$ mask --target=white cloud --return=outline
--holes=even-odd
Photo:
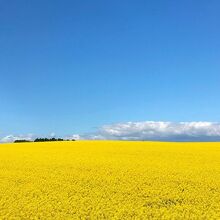
[[[67,136],[63,139],[71,140],[73,139],[76,140],[80,140],[81,138],[82,137],[78,134],[74,134],[74,135]]]
[[[134,122],[120,123],[109,125],[105,125],[96,132],[92,134],[81,135],[79,139],[96,139],[119,140],[152,140],[187,141],[220,141],[220,123],[210,122],[177,122],[179,123],[172,122],[164,122],[146,121],[141,122]]]
[[[0,143],[4,143],[13,142],[16,140],[25,140],[23,139],[30,141],[32,141],[34,139],[34,135],[32,134],[29,134],[25,135],[8,135],[0,139]]]
[[[92,133],[82,134],[83,135],[75,134],[67,137],[64,139],[87,140],[150,140],[173,141],[220,141],[220,122],[165,122],[161,121],[157,122],[153,121],[144,121],[140,122],[134,122],[118,123],[109,125],[105,125],[100,128],[96,131]],[[7,142],[13,142],[16,140],[26,139],[27,140],[34,140],[37,135],[29,134],[27,135],[10,135],[0,138],[0,142],[6,143]],[[56,136],[53,132],[50,136]]]

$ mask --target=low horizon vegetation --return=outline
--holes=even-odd
[[[36,139],[32,141],[33,140],[19,139],[14,141],[14,143],[18,143],[33,142],[46,142],[61,141],[75,141],[75,139],[70,139],[72,140],[68,139],[56,138],[36,138]]]

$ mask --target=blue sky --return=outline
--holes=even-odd
[[[62,136],[68,134],[90,132],[105,124],[124,123],[131,121],[168,121],[172,122],[187,121],[220,121],[220,104],[219,100],[220,88],[220,2],[216,0],[207,1],[201,0],[169,1],[159,0],[144,1],[138,0],[112,1],[46,0],[31,1],[25,0],[0,0],[0,133],[0,137],[10,134],[48,134],[52,132]]]

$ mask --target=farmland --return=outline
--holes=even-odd
[[[220,143],[177,143],[110,141],[72,141],[68,142],[0,144],[0,219],[220,219]]]

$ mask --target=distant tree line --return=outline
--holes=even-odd
[[[37,138],[33,141],[36,142],[44,142],[57,141],[63,141],[63,139],[59,138],[58,139],[54,138]]]
[[[70,139],[65,139],[65,140],[61,138],[36,138],[34,141],[26,140],[25,139],[21,140],[15,140],[14,143],[18,143],[31,142],[46,142],[61,141],[75,141],[75,139],[69,140]]]
[[[32,142],[28,140],[23,139],[25,140],[15,140],[14,143],[19,143],[28,142]]]

